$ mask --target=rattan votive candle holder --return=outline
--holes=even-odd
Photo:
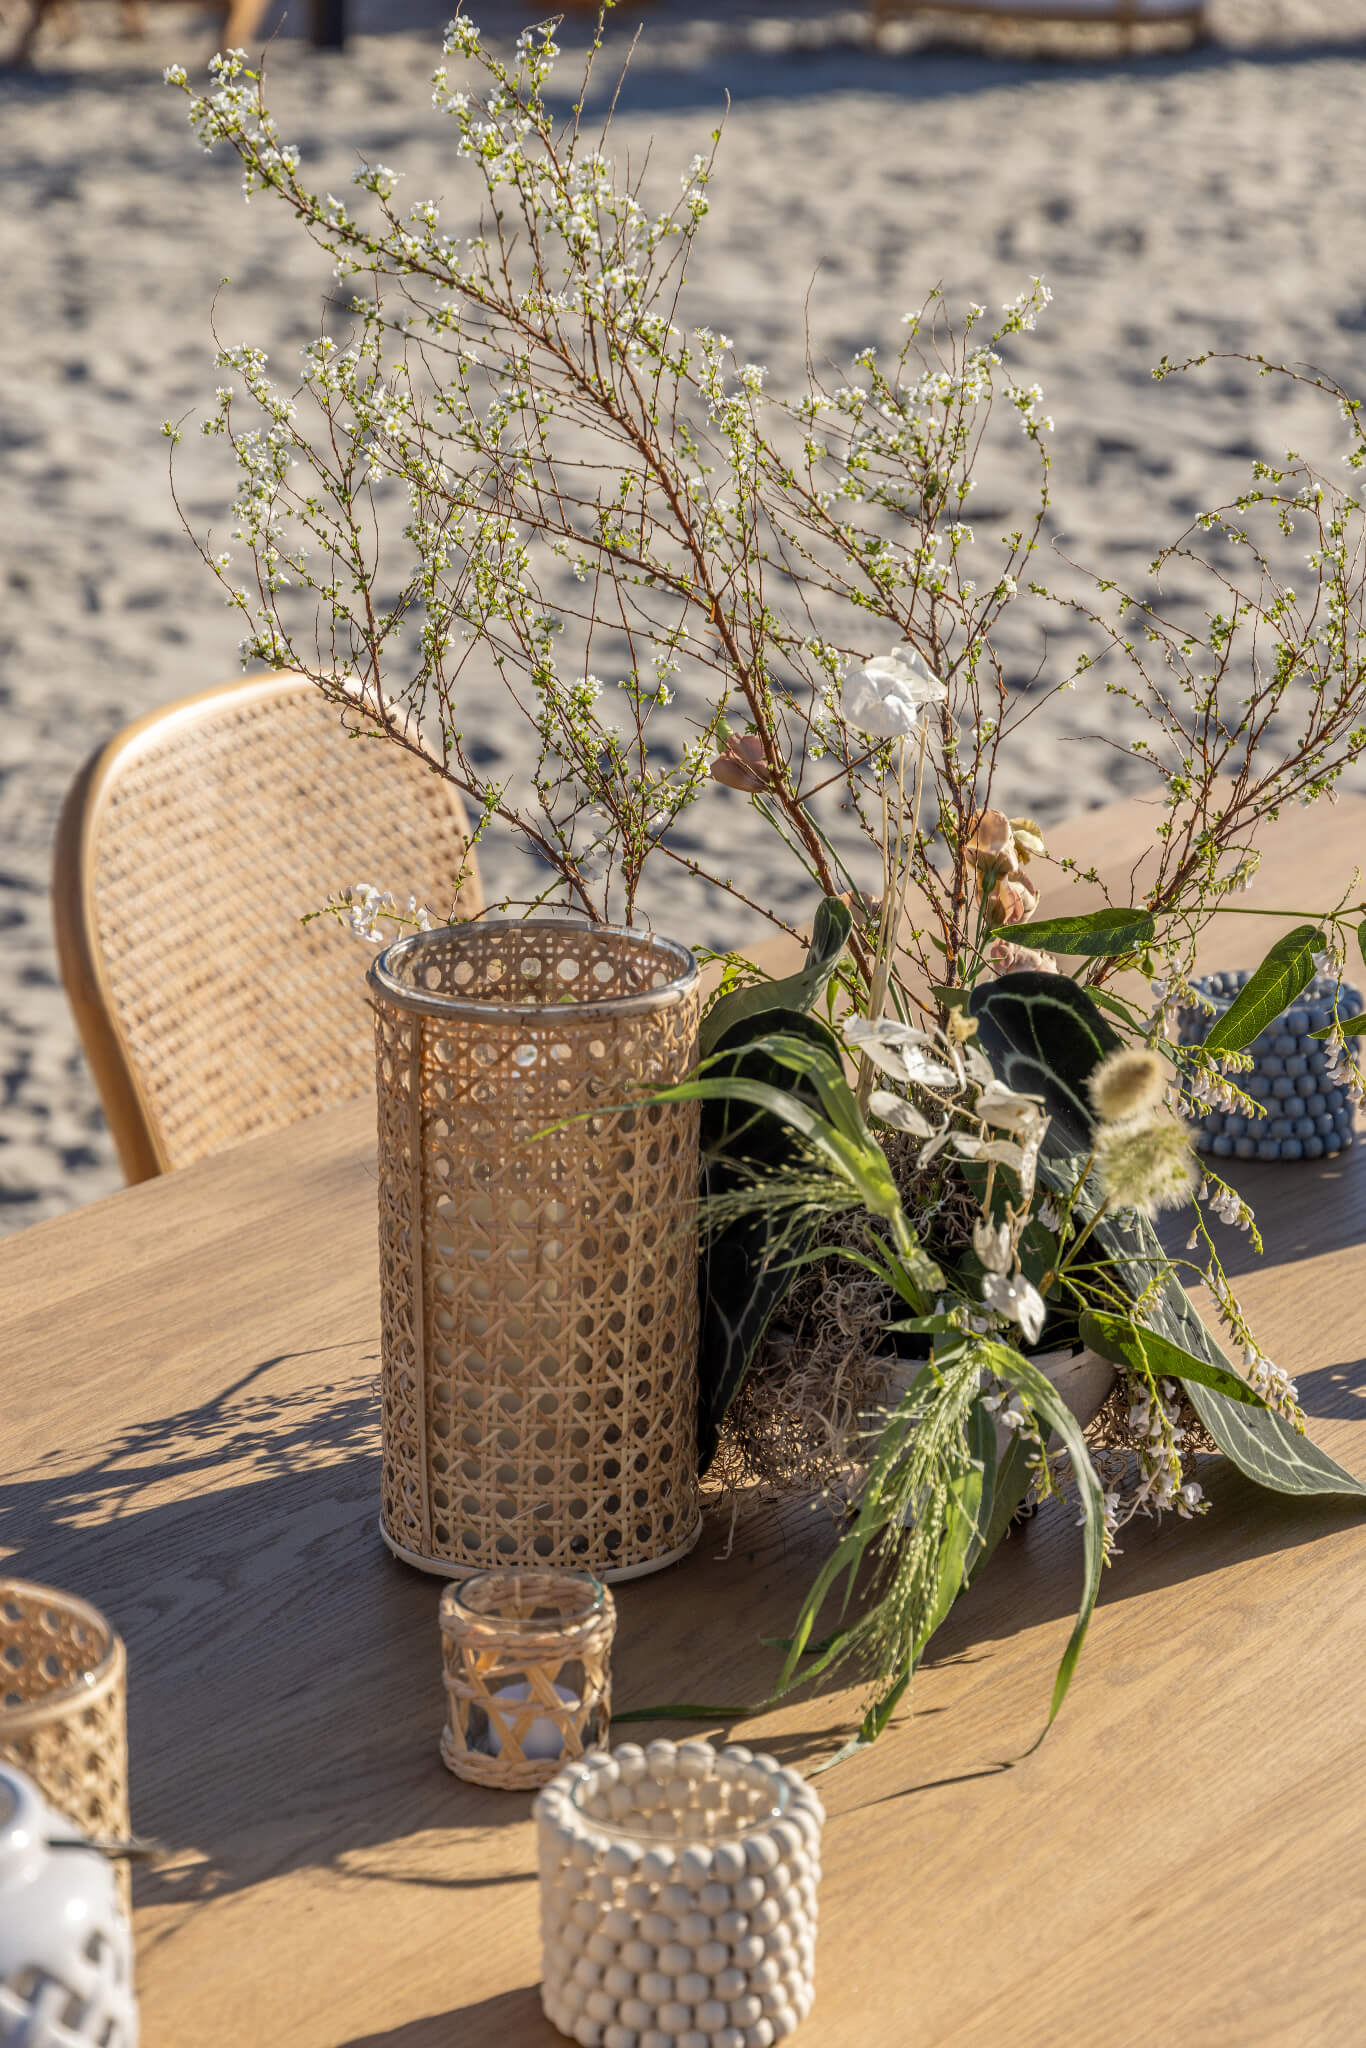
[[[792,2033],[811,2008],[823,1806],[800,1775],[744,1747],[685,1741],[621,1746],[565,1767],[535,1801],[540,1871],[544,2011],[554,2025],[585,2048],[767,2048]]]
[[[21,1770],[53,1809],[93,1840],[124,1840],[130,1835],[126,1727],[126,1660],[123,1642],[102,1615],[84,1600],[48,1586],[0,1577],[0,1760]],[[127,1866],[116,1873],[120,1895],[126,1910],[130,1898]]]
[[[543,1787],[567,1763],[606,1743],[610,1719],[610,1652],[615,1629],[615,1607],[609,1590],[587,1573],[507,1570],[480,1573],[448,1587],[439,1610],[449,1717],[440,1742],[443,1761],[456,1776],[511,1791]]]

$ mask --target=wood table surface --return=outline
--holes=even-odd
[[[135,1885],[144,2048],[549,2048],[559,2038],[540,2014],[535,1861],[527,1798],[461,1785],[440,1764],[439,1583],[392,1561],[378,1539],[377,1326],[372,1105],[363,1101],[134,1189],[0,1243],[0,1555],[9,1570],[82,1592],[106,1612],[128,1642],[134,1823],[172,1851]],[[828,1807],[815,2011],[798,2038],[809,2048],[996,2043],[1349,2043],[1366,2039],[1361,1949],[1366,1889],[1366,1518],[1349,1504],[1276,1498],[1210,1460],[1207,1517],[1126,1530],[1066,1708],[1032,1756],[1077,1592],[1080,1532],[1055,1508],[1012,1538],[942,1632],[905,1712],[873,1751],[821,1780]],[[1267,1244],[1241,1291],[1266,1352],[1294,1373],[1314,1434],[1336,1457],[1366,1475],[1366,1166],[1359,1148],[1338,1159],[1240,1170]],[[757,1697],[774,1675],[762,1638],[788,1628],[823,1541],[819,1509],[727,1523],[713,1514],[689,1561],[618,1591],[616,1703]],[[1366,801],[1276,827],[1253,902],[1300,908],[1338,890],[1366,839]],[[856,1712],[857,1695],[830,1687],[747,1726],[744,1738],[804,1767],[827,1755]],[[1158,812],[1128,803],[1077,821],[1057,844],[1118,872],[1150,844]],[[1277,927],[1224,919],[1208,964],[1248,964]]]

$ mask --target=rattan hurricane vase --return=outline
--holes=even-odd
[[[614,1580],[661,1568],[688,1550],[698,1534],[695,1202],[699,1163],[697,1105],[619,1106],[684,1076],[695,1063],[699,1004],[697,966],[685,948],[642,932],[534,920],[469,924],[403,938],[370,967],[377,1035],[382,1356],[382,1537],[398,1557],[446,1577],[507,1566],[584,1570]]]

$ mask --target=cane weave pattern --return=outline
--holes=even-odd
[[[451,1575],[509,1565],[579,1569],[616,1576],[665,1561],[693,1541],[697,1524],[696,1423],[698,1110],[694,1104],[616,1108],[646,1089],[679,1080],[694,1066],[699,1008],[695,967],[685,950],[641,933],[531,921],[467,926],[403,940],[371,968],[377,1023],[383,1360],[383,1534],[407,1556]]]
[[[15,1579],[0,1578],[0,1758],[24,1772],[54,1809],[92,1839],[127,1839],[130,1832],[127,1764],[125,1654],[122,1641],[93,1606],[61,1591]],[[118,1870],[124,1905],[128,1904],[127,1865]]]
[[[92,885],[96,947],[149,1117],[170,1166],[185,1165],[225,1146],[367,1093],[371,1084],[371,1031],[358,941],[334,918],[300,919],[361,880],[413,895],[442,920],[477,915],[482,903],[458,792],[396,744],[349,736],[339,712],[306,677],[283,677],[218,694],[197,717],[178,712],[146,730],[119,760],[95,822]]]
[[[606,1744],[610,1718],[610,1651],[615,1629],[615,1608],[610,1591],[586,1573],[499,1571],[476,1575],[445,1591],[440,1610],[448,1717],[441,1744],[442,1759],[453,1773],[467,1780],[506,1789],[531,1789],[547,1783],[566,1763]]]

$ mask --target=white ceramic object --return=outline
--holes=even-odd
[[[138,2048],[138,2022],[132,1983],[132,1939],[118,1900],[115,1873],[106,1857],[91,1847],[51,1847],[52,1842],[85,1843],[76,1829],[49,1808],[28,1778],[8,1765],[0,1765],[0,2048],[16,2043],[28,2048]]]
[[[544,2011],[553,2024],[583,2048],[769,2048],[792,2033],[811,2008],[823,1807],[799,1774],[743,1747],[688,1741],[623,1746],[570,1764],[541,1791],[535,1803],[539,1849]]]

